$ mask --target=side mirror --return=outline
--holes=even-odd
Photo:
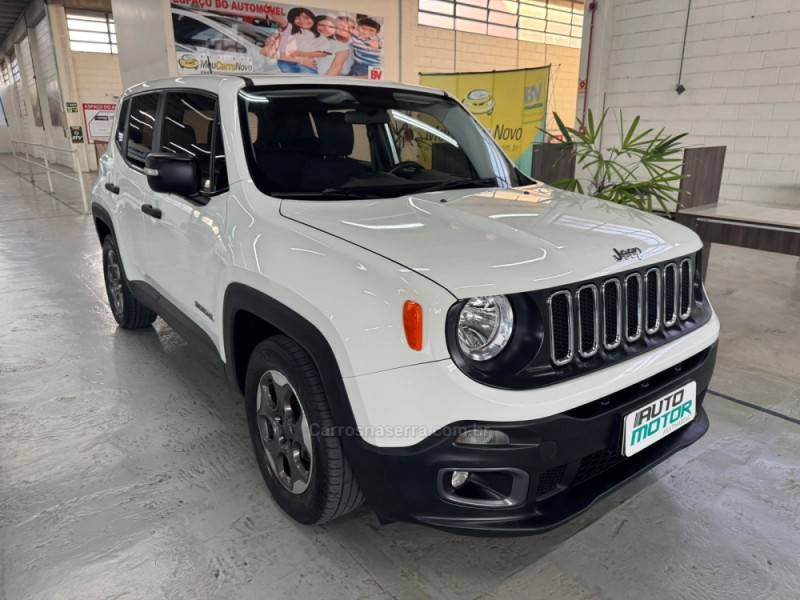
[[[170,193],[183,196],[192,196],[198,193],[200,186],[196,159],[190,156],[167,153],[149,153],[146,158],[144,171],[150,187],[153,191],[164,193]]]

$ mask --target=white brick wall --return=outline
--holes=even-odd
[[[647,126],[665,127],[671,133],[689,132],[688,144],[728,146],[721,194],[722,198],[800,205],[800,0],[694,0],[689,22],[683,80],[687,90],[682,96],[675,93],[688,2],[656,0],[604,0],[607,18],[596,21],[595,35],[610,38],[599,44],[601,56],[594,56],[590,84],[590,105],[598,109],[605,93],[605,105],[615,113],[622,108],[627,122],[639,113]]]
[[[568,123],[574,122],[580,53],[579,49],[535,43],[421,26],[416,23],[418,0],[402,0],[403,14],[402,81],[418,84],[420,72],[452,72],[500,70],[551,65],[551,81],[549,93],[548,130],[557,131],[552,115],[555,110]]]
[[[62,5],[53,3],[49,10],[50,26],[52,30],[56,55],[59,64],[61,92],[64,102],[77,102],[79,113],[65,113],[68,125],[81,125],[84,129],[84,140],[88,139],[82,112],[82,103],[115,103],[123,90],[118,55],[70,51],[65,11]],[[92,170],[97,168],[95,144],[84,142],[80,157],[82,168]],[[92,10],[110,11],[110,2],[106,0],[71,0],[70,6]]]
[[[119,63],[117,55],[81,52],[73,52],[72,57],[79,97],[81,103],[106,103],[115,102],[123,90],[120,76]]]
[[[77,89],[77,101],[79,105],[80,123],[84,126],[82,108],[82,103],[116,103],[123,90],[120,73],[118,55],[81,52],[72,52],[72,61]],[[87,163],[90,170],[97,170],[97,163],[95,146],[87,141],[84,145]],[[84,130],[84,139],[87,140],[88,133]]]

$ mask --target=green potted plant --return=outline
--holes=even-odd
[[[555,187],[578,192],[648,211],[658,208],[667,213],[677,210],[679,203],[678,196],[683,147],[680,142],[688,134],[667,135],[663,128],[656,132],[653,127],[639,131],[640,116],[636,116],[626,129],[621,110],[619,117],[619,142],[604,148],[602,144],[607,110],[597,123],[590,109],[586,122],[578,120],[578,128],[567,127],[556,112],[554,116],[563,140],[559,140],[566,153],[575,154],[577,175],[552,183]],[[545,135],[552,139],[559,139],[554,135],[545,131]]]

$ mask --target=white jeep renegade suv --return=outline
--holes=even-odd
[[[441,91],[410,86],[328,78],[197,76],[143,83],[124,92],[116,119],[115,138],[102,160],[93,195],[93,215],[102,246],[107,292],[113,315],[122,328],[147,328],[159,314],[188,339],[207,345],[224,364],[230,380],[245,396],[250,433],[260,468],[274,499],[297,521],[319,524],[349,512],[366,500],[383,521],[412,520],[455,531],[495,534],[540,532],[580,513],[606,493],[701,437],[709,426],[702,404],[714,366],[719,323],[703,291],[699,237],[667,219],[543,185],[524,177],[459,103]]]

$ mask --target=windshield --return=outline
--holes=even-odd
[[[243,135],[252,177],[261,191],[273,196],[287,198],[325,199],[394,197],[417,192],[474,187],[510,187],[530,183],[529,179],[518,171],[498,148],[487,131],[481,126],[457,103],[445,96],[365,86],[304,86],[241,91],[240,95]]]

